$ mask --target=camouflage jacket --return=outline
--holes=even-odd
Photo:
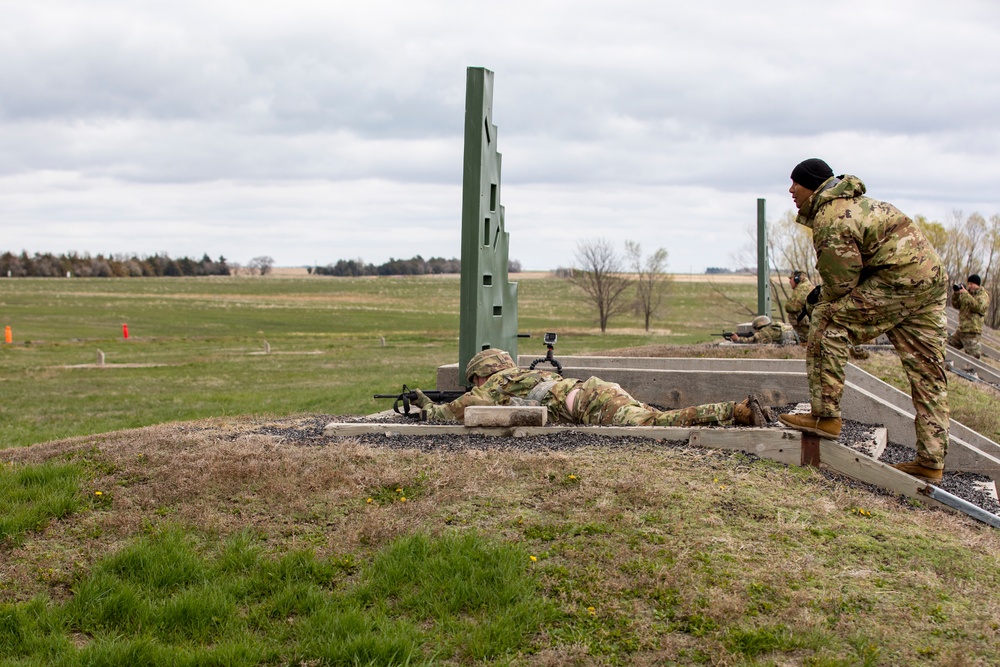
[[[827,302],[842,298],[860,285],[889,298],[898,298],[900,294],[911,294],[946,285],[947,275],[937,253],[912,220],[890,204],[865,197],[866,187],[857,177],[845,175],[828,179],[801,207],[796,221],[811,229],[817,257],[817,268],[822,279],[820,301]]]
[[[566,379],[554,372],[539,370],[527,370],[518,368],[501,371],[491,376],[482,386],[474,388],[459,398],[447,404],[435,404],[426,409],[428,420],[464,421],[464,412],[467,407],[474,406],[509,405],[542,405],[548,408],[548,420],[554,422],[573,422],[572,418],[566,410],[565,399],[572,389],[582,382],[577,379]]]
[[[959,311],[959,320],[958,331],[962,333],[975,334],[980,334],[983,328],[984,320],[989,308],[990,298],[986,289],[980,288],[974,294],[969,291],[957,292],[954,298],[954,305]]]
[[[813,290],[814,286],[807,278],[803,278],[790,295],[784,306],[784,310],[791,315],[791,323],[794,327],[798,319],[799,315],[807,304],[806,300],[809,293]],[[808,313],[802,318],[802,322],[807,322]]]
[[[739,337],[738,342],[744,344],[784,344],[794,342],[798,338],[793,338],[795,334],[792,326],[783,322],[774,322],[756,331],[752,337]]]

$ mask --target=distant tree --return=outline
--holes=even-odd
[[[605,238],[579,241],[575,255],[575,265],[569,281],[582,290],[597,310],[600,329],[605,333],[609,318],[626,310],[630,305],[625,296],[630,284],[629,278],[622,273],[622,260]]]
[[[943,257],[947,243],[948,232],[942,223],[928,220],[924,215],[916,215],[914,219],[917,225],[939,255]]]
[[[269,256],[259,256],[250,260],[248,267],[254,275],[266,275],[270,273],[274,264],[274,260]]]
[[[508,263],[508,273],[518,273],[522,271],[522,263],[518,260],[510,260]]]
[[[643,258],[640,244],[632,241],[626,241],[626,255],[632,271],[636,276],[636,295],[635,306],[637,311],[643,316],[645,331],[649,331],[652,316],[660,309],[668,283],[669,278],[665,272],[668,254],[664,248],[660,248],[647,257]]]

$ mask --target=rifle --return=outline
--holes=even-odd
[[[710,335],[717,336],[721,336],[729,340],[734,333],[740,337],[748,338],[753,336],[755,332],[752,331],[748,332],[730,332],[724,331],[721,333],[713,333]]]
[[[398,394],[376,394],[372,397],[376,399],[394,398],[393,409],[394,412],[411,418],[420,419],[420,411],[413,413],[410,410],[410,405],[417,400],[417,394],[415,390],[411,390],[404,384],[402,388],[402,392]],[[464,395],[466,390],[428,390],[422,392],[427,398],[436,403],[448,403]]]

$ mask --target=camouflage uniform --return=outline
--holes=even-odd
[[[617,384],[592,377],[584,381],[563,377],[550,371],[509,368],[493,373],[481,387],[476,387],[456,400],[442,405],[428,405],[425,409],[429,420],[463,421],[466,407],[474,406],[539,404],[547,407],[550,422],[597,425],[664,426],[731,425],[734,417],[734,402],[726,402],[702,405],[677,410],[659,411],[637,401]],[[574,399],[572,410],[567,407],[566,399],[573,389],[579,389]]]
[[[797,222],[812,229],[818,269],[823,281],[819,300],[812,313],[812,328],[806,352],[812,414],[824,418],[839,418],[848,349],[885,333],[898,353],[910,383],[916,417],[917,461],[926,468],[943,469],[948,442],[947,380],[945,373],[945,307],[949,280],[936,252],[911,219],[890,204],[864,197],[865,185],[854,176],[829,177],[800,208]]]
[[[947,343],[977,359],[981,358],[981,337],[985,316],[989,309],[990,299],[988,291],[981,287],[974,294],[970,291],[960,291],[955,294],[954,303],[959,310],[959,324],[957,330],[949,337]]]
[[[800,318],[800,316],[807,305],[807,297],[814,287],[807,277],[803,276],[801,280],[790,295],[784,306],[785,312],[789,314],[790,321],[800,341],[804,343],[808,338],[810,319],[808,311]]]
[[[788,344],[793,342],[797,342],[796,334],[792,326],[783,322],[774,322],[758,329],[754,332],[753,336],[739,336],[737,342],[741,344]]]

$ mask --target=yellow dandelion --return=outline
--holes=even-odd
[[[576,476],[571,474],[570,476],[569,474],[569,479],[572,480],[576,480],[577,478]]]
[[[587,609],[590,615],[596,615],[596,611],[594,607],[592,606],[591,606],[587,608]]]
[[[401,497],[400,500],[400,502],[406,502],[406,497]]]
[[[398,493],[402,493],[402,488],[397,488],[396,491]]]
[[[537,562],[537,557],[533,555],[529,556],[529,557],[532,562]]]
[[[95,496],[101,496],[104,494],[100,491],[95,491]]]
[[[373,501],[374,500],[370,497],[368,497],[366,502],[368,503],[372,503]]]

